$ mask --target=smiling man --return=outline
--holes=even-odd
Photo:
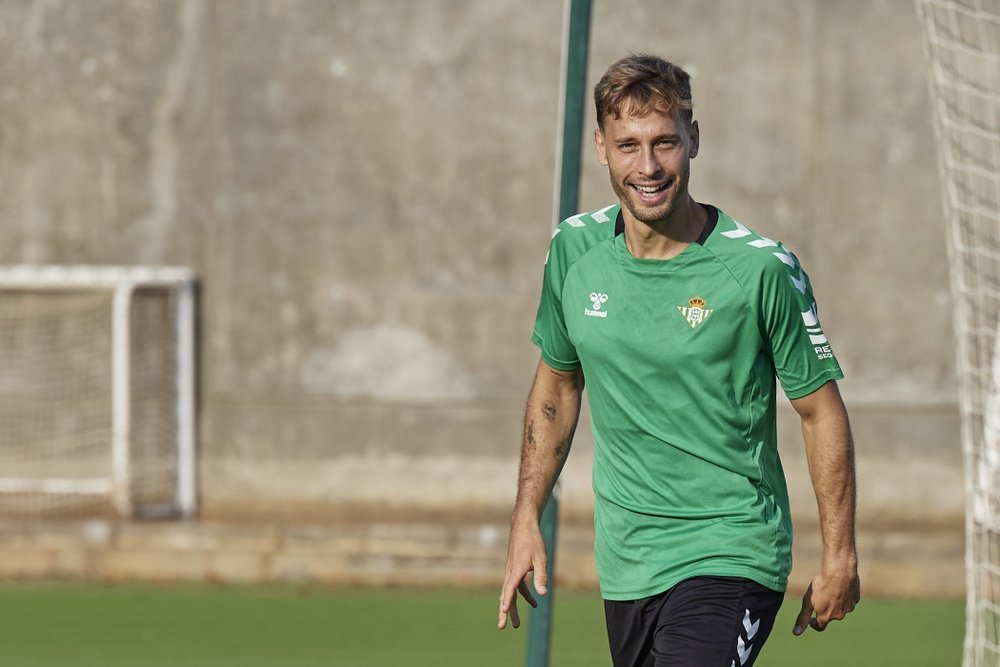
[[[791,567],[791,524],[785,480],[777,452],[775,413],[777,379],[801,418],[810,474],[818,502],[824,549],[821,569],[805,594],[793,633],[819,629],[852,610],[860,598],[854,535],[855,487],[853,448],[847,414],[835,382],[843,376],[819,322],[809,280],[796,257],[779,243],[760,235],[713,206],[696,202],[689,193],[690,165],[699,152],[699,126],[693,118],[689,76],[682,69],[655,56],[636,55],[614,63],[594,89],[598,126],[593,135],[598,159],[607,169],[619,203],[562,221],[552,238],[533,337],[542,354],[527,403],[519,478],[497,625],[519,625],[516,594],[535,604],[526,577],[533,571],[536,592],[546,594],[545,551],[538,518],[570,450],[586,376],[594,432],[595,552],[614,666],[750,667],[772,629]]]

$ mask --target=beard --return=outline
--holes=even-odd
[[[651,225],[669,219],[683,197],[687,193],[690,174],[689,162],[685,161],[678,179],[674,178],[667,191],[668,195],[666,201],[655,206],[648,206],[639,201],[635,190],[622,179],[617,177],[614,173],[610,173],[610,181],[615,194],[636,220]]]

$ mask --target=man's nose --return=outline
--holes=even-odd
[[[660,174],[661,167],[652,147],[643,149],[640,159],[639,170],[643,175],[652,177]]]

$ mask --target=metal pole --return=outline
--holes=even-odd
[[[177,455],[178,459],[177,504],[181,517],[187,519],[194,518],[197,503],[195,450],[196,446],[196,374],[195,327],[196,287],[193,279],[179,284],[177,298],[177,378]]]
[[[591,11],[591,0],[565,0],[560,106],[558,123],[553,225],[575,214],[578,206],[587,65]],[[537,597],[538,605],[531,613],[529,622],[526,661],[527,667],[548,667],[549,663],[554,592],[555,548],[558,518],[558,482],[543,511],[540,526],[546,547],[548,595]]]
[[[565,0],[563,51],[559,106],[559,126],[557,132],[553,225],[577,213],[584,112],[586,97],[586,75],[589,46],[589,33],[591,14],[591,0]]]
[[[130,323],[131,305],[134,288],[133,283],[122,283],[114,290],[112,313],[112,422],[111,473],[114,504],[120,516],[128,518],[132,515],[130,446],[131,434],[131,328]]]

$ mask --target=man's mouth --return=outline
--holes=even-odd
[[[641,193],[647,195],[654,195],[666,189],[669,185],[669,182],[657,185],[646,185],[632,184],[632,186]]]
[[[665,196],[665,192],[672,186],[673,180],[669,180],[659,184],[644,184],[630,183],[630,185],[637,193],[640,200],[650,204],[657,204],[661,198]]]

